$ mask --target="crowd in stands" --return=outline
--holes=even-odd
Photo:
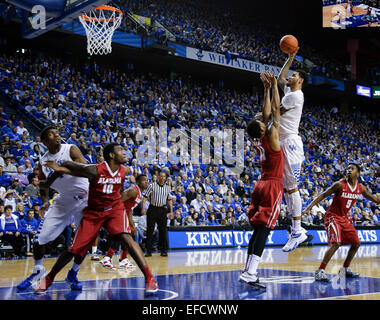
[[[184,0],[122,0],[117,3],[125,13],[129,12],[154,19],[160,23],[174,35],[177,43],[204,50],[225,54],[227,59],[242,58],[269,65],[282,66],[286,56],[279,50],[279,41],[283,35],[281,27],[268,20],[258,14],[252,19],[252,11],[246,17],[244,12],[222,2],[216,1]],[[293,67],[306,69],[313,74],[338,79],[350,79],[350,73],[344,64],[328,56],[328,50],[316,50],[311,43],[302,45],[300,55],[296,57]],[[5,3],[0,3],[0,18],[9,19],[14,16],[22,17],[20,9]],[[119,30],[127,32],[134,32],[132,25],[128,19],[123,19]],[[162,38],[163,32],[156,31],[149,36]],[[305,63],[306,59],[310,60],[312,64]]]
[[[115,141],[123,146],[128,156],[131,172],[126,181],[127,188],[139,173],[146,173],[150,182],[155,180],[160,169],[165,170],[169,175],[167,182],[171,187],[174,206],[174,216],[168,218],[168,227],[209,225],[248,226],[246,210],[250,202],[250,195],[260,176],[259,159],[250,141],[246,139],[244,154],[244,172],[240,175],[228,175],[228,166],[221,161],[208,164],[192,165],[185,157],[178,163],[156,161],[144,163],[137,161],[137,152],[145,147],[144,141],[136,141],[141,128],[158,129],[159,121],[167,121],[168,131],[174,128],[187,129],[195,128],[220,129],[233,129],[244,128],[248,120],[261,109],[261,96],[226,88],[221,89],[211,84],[201,84],[189,79],[172,79],[151,73],[123,72],[115,68],[101,66],[94,63],[74,64],[38,53],[16,54],[8,55],[4,53],[0,55],[0,89],[10,99],[7,103],[20,115],[28,115],[38,127],[55,124],[66,142],[77,145],[90,163],[102,162],[102,149],[105,144]],[[335,181],[342,178],[348,161],[360,161],[362,169],[361,180],[375,193],[380,193],[380,182],[379,119],[377,114],[341,113],[335,108],[305,105],[300,129],[305,151],[305,161],[301,176],[300,190],[304,208],[319,193]],[[46,150],[38,135],[38,131],[30,131],[24,127],[23,117],[6,113],[4,108],[0,108],[1,143],[0,148],[0,239],[11,241],[18,254],[20,245],[18,236],[35,232],[41,217],[39,213],[41,202],[39,194],[37,161]],[[380,214],[379,207],[364,199],[360,199],[351,214],[355,225],[379,225]],[[312,210],[311,215],[302,217],[304,225],[322,225],[324,213],[329,205],[330,198]],[[286,226],[291,222],[284,202],[277,226]],[[144,238],[144,216],[139,218],[139,208],[135,212],[139,233],[139,242]],[[62,237],[65,244],[76,227],[70,224]]]

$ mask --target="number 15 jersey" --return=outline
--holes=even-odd
[[[98,170],[98,176],[91,181],[90,180],[89,190],[88,205],[88,209],[96,211],[101,211],[103,212],[124,206],[120,200],[121,198],[121,189],[124,185],[125,177],[125,169],[122,164],[117,171],[113,172],[106,161],[99,164],[95,164]]]

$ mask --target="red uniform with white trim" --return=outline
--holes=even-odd
[[[123,187],[125,179],[125,168],[121,165],[116,172],[112,172],[106,161],[100,164],[96,164],[98,171],[97,177],[90,181],[88,202],[88,206],[83,211],[83,216],[77,232],[70,249],[72,253],[83,256],[85,255],[97,236],[102,225],[108,231],[111,236],[123,233],[128,233],[129,224],[125,212],[125,208],[121,200],[121,188]]]
[[[133,188],[136,189],[137,193],[137,195],[135,198],[131,198],[125,201],[124,200],[125,213],[126,215],[134,209],[142,200],[142,194],[140,188],[136,185],[132,185]],[[131,233],[131,229],[130,227],[128,218],[127,217],[128,223],[127,232],[130,233]]]
[[[251,195],[251,202],[248,211],[248,215],[250,223],[253,228],[258,225],[262,225],[268,228],[273,229],[278,218],[281,206],[283,194],[283,179],[284,157],[282,149],[279,151],[273,151],[270,145],[268,136],[266,135],[261,139],[257,139],[254,144],[260,156],[261,170],[261,178],[255,186]]]
[[[335,242],[339,242],[343,245],[348,244],[359,244],[360,242],[355,228],[350,221],[347,214],[354,205],[362,193],[362,186],[358,181],[353,188],[349,185],[347,179],[340,180],[341,188],[339,194],[334,195],[332,203],[325,215],[325,227],[328,238],[328,244],[330,245]]]

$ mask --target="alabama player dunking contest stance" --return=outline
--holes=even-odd
[[[251,120],[247,127],[247,131],[250,138],[254,139],[254,145],[260,157],[261,169],[261,177],[254,188],[251,197],[251,202],[247,212],[250,224],[254,230],[249,242],[247,258],[245,268],[239,277],[239,281],[246,283],[260,289],[265,289],[265,286],[260,283],[257,274],[257,268],[263,252],[265,244],[270,232],[275,226],[280,210],[283,194],[283,173],[284,157],[279,138],[280,120],[280,99],[277,85],[277,81],[274,75],[267,72],[260,75],[265,88],[264,94],[263,121]],[[272,104],[270,101],[270,90],[271,86],[273,95]]]
[[[332,204],[325,214],[325,228],[327,233],[329,248],[325,255],[319,268],[315,273],[315,281],[330,281],[325,272],[325,268],[336,251],[341,245],[351,245],[343,265],[339,272],[339,276],[352,277],[359,277],[359,274],[352,271],[349,266],[360,245],[360,241],[354,226],[350,223],[347,213],[355,204],[358,198],[362,195],[369,200],[373,202],[380,203],[380,198],[372,195],[367,188],[358,182],[358,177],[360,173],[360,166],[355,163],[350,163],[347,169],[346,178],[342,179],[334,184],[315,199],[305,208],[304,213],[308,213],[312,207],[318,204],[327,197],[334,194]]]
[[[71,286],[72,290],[82,291],[82,286],[78,280],[77,275],[79,268],[94,240],[98,235],[100,228],[103,226],[113,238],[113,240],[123,242],[145,276],[146,286],[145,291],[152,294],[158,290],[157,282],[153,276],[146,262],[140,246],[134,241],[130,233],[129,221],[122,198],[121,190],[124,185],[125,177],[125,169],[123,165],[126,161],[126,154],[121,145],[115,143],[111,143],[105,146],[103,153],[105,161],[99,164],[93,165],[85,165],[71,161],[65,162],[60,165],[53,161],[48,161],[44,164],[52,168],[55,172],[88,178],[89,180],[89,188],[88,205],[83,211],[83,216],[72,244],[70,248],[62,253],[50,272],[44,279],[36,290],[36,292],[45,292],[52,284],[55,277],[62,268],[74,258],[74,262],[73,267],[69,270],[66,280]]]

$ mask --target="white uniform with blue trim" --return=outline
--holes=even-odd
[[[46,212],[44,220],[40,224],[38,231],[34,238],[34,242],[38,242],[41,246],[57,238],[71,221],[73,216],[76,226],[78,226],[82,217],[82,210],[87,206],[89,183],[87,178],[76,177],[69,175],[64,175],[56,179],[51,186],[51,187],[59,193]],[[66,161],[73,161],[70,155],[70,151],[72,144],[62,144],[58,153],[52,154],[48,152],[42,156],[41,160],[42,170],[47,179],[53,173],[52,169],[42,165],[48,160],[54,160],[58,165]]]
[[[304,96],[302,90],[291,91],[290,87],[285,86],[284,91],[285,94],[281,101],[282,107],[284,107],[287,111],[281,115],[281,118],[279,134],[280,144],[284,154],[284,175],[283,184],[285,189],[289,190],[297,188],[300,180],[300,175],[302,163],[305,159],[304,154],[302,138],[298,134],[298,130],[301,118],[304,101]]]

